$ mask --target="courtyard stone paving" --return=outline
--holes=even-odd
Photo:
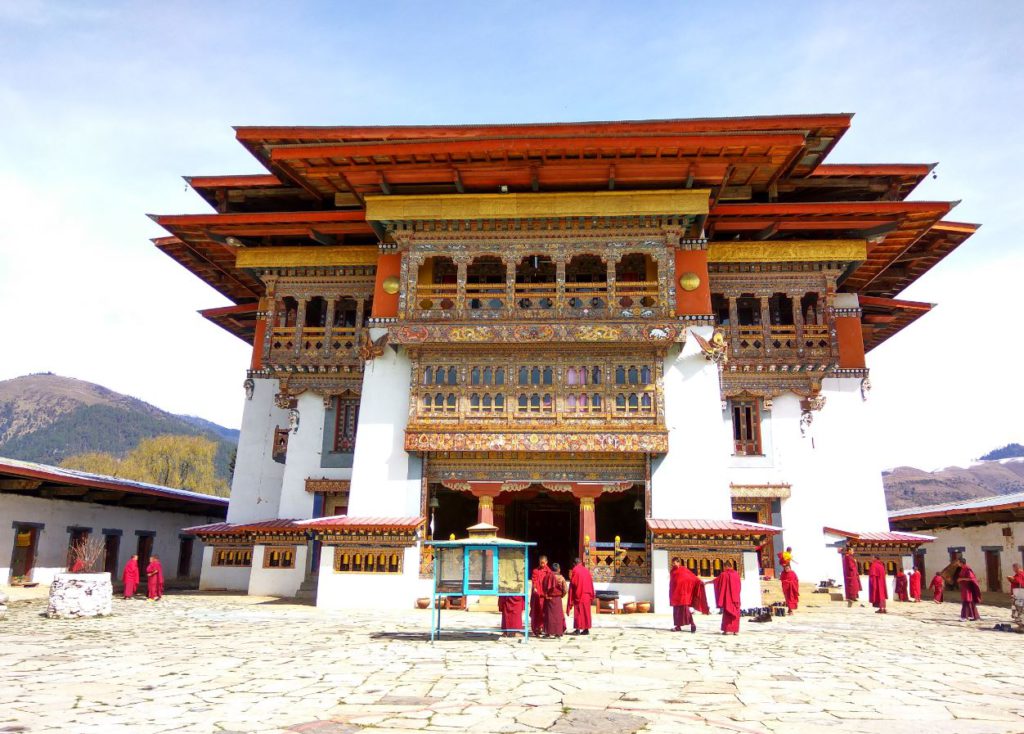
[[[437,643],[428,643],[429,611],[341,613],[262,598],[195,593],[169,596],[159,603],[115,600],[113,617],[87,620],[51,620],[41,617],[43,599],[13,600],[7,619],[0,621],[0,731],[74,734],[184,732],[347,734],[407,731],[526,732],[784,732],[957,733],[1024,732],[1024,635],[991,631],[993,623],[1008,621],[1008,610],[983,606],[983,623],[959,623],[957,604],[893,604],[890,615],[875,615],[871,609],[824,602],[765,625],[743,621],[739,637],[718,634],[719,617],[698,615],[698,634],[671,633],[665,614],[598,616],[591,636],[522,642],[458,631],[496,624],[497,614],[446,612],[446,635]]]

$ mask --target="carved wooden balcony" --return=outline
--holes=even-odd
[[[733,360],[766,359],[785,361],[829,361],[833,354],[833,349],[829,325],[773,325],[769,326],[755,325],[726,326],[730,345],[730,356]]]
[[[324,367],[358,363],[359,359],[358,348],[362,334],[362,329],[354,327],[306,327],[286,326],[287,327],[272,327],[264,362],[271,366],[291,366]]]

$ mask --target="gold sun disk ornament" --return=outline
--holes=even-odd
[[[700,286],[701,282],[700,276],[693,272],[685,272],[680,275],[678,283],[683,290],[688,292],[696,290]]]
[[[383,291],[388,294],[391,295],[398,293],[400,286],[400,279],[396,276],[392,275],[387,277],[383,280],[382,287]]]

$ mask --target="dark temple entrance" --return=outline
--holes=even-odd
[[[531,566],[535,566],[539,555],[547,555],[550,563],[560,563],[563,575],[567,575],[578,552],[579,534],[579,501],[568,492],[552,493],[541,493],[530,499],[512,499],[505,511],[505,536],[511,539],[534,542],[538,545],[530,550]]]

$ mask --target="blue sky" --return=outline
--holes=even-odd
[[[979,233],[903,296],[941,304],[934,312],[868,356],[875,389],[869,401],[884,462],[932,467],[964,462],[997,445],[1024,440],[1016,372],[1024,353],[1015,316],[1024,255],[1018,224],[1023,154],[1018,122],[1024,111],[1024,7],[1019,2],[955,3],[951,2],[593,3],[43,2],[0,0],[0,311],[7,316],[0,356],[0,379],[46,370],[98,382],[173,411],[194,413],[227,425],[239,424],[247,348],[194,313],[226,301],[148,244],[162,233],[144,214],[207,211],[205,204],[185,188],[181,175],[257,172],[258,166],[233,139],[232,125],[513,122],[838,112],[856,112],[852,129],[829,159],[834,162],[937,162],[940,167],[914,194],[915,199],[963,199],[950,218],[984,223]]]

